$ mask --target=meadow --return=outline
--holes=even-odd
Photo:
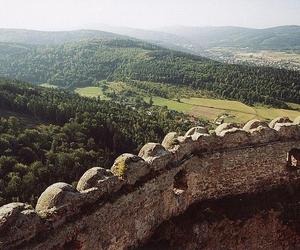
[[[197,118],[205,119],[210,121],[214,121],[219,118],[222,119],[226,122],[235,122],[242,123],[252,119],[271,120],[279,116],[287,116],[293,119],[298,116],[300,116],[300,104],[288,103],[291,109],[281,109],[264,106],[250,106],[238,101],[199,97],[184,98],[176,99],[170,99],[157,96],[152,96],[153,105],[162,106],[166,106],[169,110],[173,110],[185,113]],[[113,91],[121,95],[122,91],[131,89],[136,95],[140,95],[148,104],[150,101],[150,97],[143,92],[133,88],[126,84],[113,82],[108,84],[108,90],[109,92]],[[103,100],[109,100],[109,98],[105,96],[101,87],[85,87],[83,88],[78,88],[74,91],[82,96],[91,97],[99,97]]]

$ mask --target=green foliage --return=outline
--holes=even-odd
[[[174,130],[182,133],[195,124],[189,121],[185,115],[178,113],[170,112],[166,109],[157,107],[150,107],[143,102],[136,106],[81,97],[69,91],[58,89],[37,87],[29,84],[12,84],[5,80],[0,80],[0,110],[6,110],[42,121],[41,125],[27,127],[21,120],[15,117],[0,118],[0,205],[13,201],[19,201],[35,203],[39,195],[47,186],[60,181],[70,183],[77,181],[87,169],[96,166],[110,168],[115,158],[121,154],[127,152],[136,153],[141,146],[149,141],[160,142],[168,131]]]
[[[223,98],[239,100],[248,104],[260,103],[279,107],[286,108],[286,102],[300,103],[300,72],[264,67],[253,67],[242,65],[231,65],[219,63],[205,58],[165,49],[144,42],[129,40],[92,40],[53,46],[31,45],[19,45],[17,49],[15,44],[0,44],[0,59],[1,75],[5,77],[14,78],[34,83],[49,83],[64,87],[96,86],[98,81],[113,80],[120,80],[124,81],[137,80],[171,84],[175,86],[186,86],[195,90],[202,90],[216,95]]]

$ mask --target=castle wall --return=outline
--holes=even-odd
[[[154,144],[147,145],[140,151],[140,156],[124,155],[118,158],[111,170],[107,172],[100,169],[93,169],[85,174],[79,182],[76,190],[66,184],[56,184],[48,188],[41,196],[35,210],[20,204],[8,205],[0,208],[0,240],[1,248],[50,249],[58,248],[85,249],[123,249],[139,246],[149,239],[158,226],[173,217],[184,213],[192,204],[211,199],[217,200],[227,196],[268,191],[279,186],[298,182],[300,178],[298,169],[287,166],[287,153],[294,148],[300,148],[300,128],[298,124],[279,123],[275,129],[258,126],[249,130],[233,128],[217,129],[215,134],[204,134],[194,129],[181,138],[175,134],[167,135],[162,145]],[[15,230],[17,224],[19,230]]]

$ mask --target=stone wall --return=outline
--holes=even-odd
[[[141,150],[138,156],[124,154],[117,158],[111,169],[93,168],[87,171],[80,179],[76,189],[65,183],[56,183],[46,189],[39,199],[34,210],[24,203],[11,203],[0,208],[0,249],[14,248],[23,249],[64,249],[123,249],[140,246],[149,239],[157,227],[171,218],[183,213],[193,204],[210,199],[220,199],[229,195],[235,195],[268,191],[281,185],[297,183],[300,177],[298,168],[287,165],[287,153],[292,149],[296,148],[300,149],[300,118],[292,122],[287,118],[277,118],[269,124],[255,120],[248,122],[242,129],[232,124],[222,124],[216,130],[209,133],[203,128],[199,127],[190,129],[184,136],[180,136],[175,133],[169,133],[161,144],[153,143],[146,144]]]

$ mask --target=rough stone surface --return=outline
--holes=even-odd
[[[36,207],[36,211],[39,213],[43,213],[42,212],[53,208],[58,209],[65,206],[72,204],[76,199],[78,194],[77,194],[75,189],[70,185],[65,183],[55,183],[47,188],[41,195],[38,200]]]
[[[98,185],[97,170],[86,175],[82,181],[84,187],[80,193],[70,185],[63,183],[53,184],[40,196],[36,209],[37,214],[42,217],[42,226],[34,227],[31,234],[18,234],[18,240],[13,241],[7,236],[1,236],[0,248],[35,249],[127,249],[138,247],[150,238],[155,229],[162,223],[185,212],[191,205],[212,200],[218,200],[224,197],[262,193],[272,190],[280,186],[292,191],[291,184],[300,185],[300,172],[298,168],[290,169],[287,164],[287,153],[294,149],[300,149],[300,136],[299,125],[289,124],[277,124],[274,129],[260,126],[248,132],[240,129],[234,128],[223,130],[217,135],[202,135],[196,138],[186,137],[179,137],[175,134],[169,136],[167,141],[172,144],[169,154],[158,157],[154,157],[155,161],[145,161],[141,157],[129,154],[124,154],[117,158],[111,169],[114,179],[121,181],[115,184],[118,188],[103,197]],[[17,208],[26,219],[21,221],[28,221],[31,213],[36,214],[32,209],[25,213]],[[19,222],[12,220],[8,223],[10,228],[14,228]],[[285,249],[294,249],[292,245],[287,245]],[[283,232],[281,238],[289,238]],[[100,183],[103,176],[100,169]],[[203,234],[211,231],[203,229]],[[273,223],[266,222],[271,228]],[[241,231],[244,224],[239,224]],[[246,244],[244,249],[251,249]],[[41,233],[46,236],[40,238]],[[109,179],[102,182],[108,183]]]
[[[241,144],[242,141],[245,145],[246,144],[250,143],[250,134],[246,131],[241,129],[235,128],[231,128],[233,129],[224,130],[218,134],[219,136],[224,138],[223,141],[223,148],[227,148],[236,147]]]
[[[145,144],[141,149],[138,155],[140,157],[146,160],[147,158],[152,157],[158,157],[163,156],[169,153],[161,144],[157,143],[147,143],[149,144]]]
[[[260,126],[259,127],[249,130],[250,134],[251,134],[250,139],[251,143],[254,144],[262,144],[270,142],[277,141],[281,138],[279,138],[279,133],[275,130],[268,127]]]
[[[269,127],[271,128],[275,128],[275,125],[278,123],[291,123],[292,121],[287,117],[278,117],[274,119],[269,123]]]
[[[236,127],[236,125],[232,123],[224,123],[220,125],[215,129],[216,136],[217,135],[219,135],[223,132],[222,131],[231,129]]]
[[[40,218],[30,205],[22,203],[11,203],[0,207],[0,249],[4,249],[6,245],[15,244],[26,239],[27,241],[33,238],[41,227],[42,223]]]
[[[83,191],[91,188],[96,187],[113,176],[111,172],[103,168],[98,167],[94,167],[86,171],[83,175],[78,182],[77,186],[77,190],[79,191]]]
[[[141,157],[130,154],[123,154],[116,159],[112,167],[111,166],[111,171],[114,175],[119,177],[126,181],[127,183],[132,185],[142,177],[148,174],[151,170],[149,164],[141,158]]]
[[[277,132],[278,130],[279,135],[282,140],[295,139],[296,139],[300,138],[300,126],[296,125],[292,123],[277,123],[274,128]]]
[[[248,131],[252,130],[253,129],[260,127],[258,126],[264,127],[268,127],[268,124],[266,122],[255,119],[253,120],[252,120],[248,122],[244,125],[243,130]]]
[[[171,149],[176,145],[178,144],[178,134],[175,132],[171,132],[167,134],[162,142],[162,146],[167,149]]]
[[[206,128],[199,126],[197,127],[191,128],[185,135],[185,137],[191,136],[195,134],[195,133],[200,134],[208,134],[208,132],[207,128]]]
[[[300,125],[300,117],[299,115],[296,119],[295,117],[294,124],[296,125]]]

